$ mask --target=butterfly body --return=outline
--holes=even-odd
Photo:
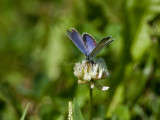
[[[115,40],[113,39],[110,40],[111,36],[110,36],[103,38],[98,44],[96,41],[91,35],[87,33],[83,33],[82,36],[80,35],[78,31],[73,28],[71,28],[71,32],[67,30],[68,34],[67,34],[68,36],[79,49],[86,57],[87,60],[90,61],[91,61],[91,59],[97,55],[104,47],[108,45],[112,42]]]

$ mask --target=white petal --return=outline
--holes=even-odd
[[[105,91],[109,89],[109,87],[107,86],[103,86],[102,89],[102,91]]]
[[[91,86],[92,90],[95,86],[94,83],[92,83]]]

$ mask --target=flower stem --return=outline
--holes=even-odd
[[[93,91],[91,87],[91,83],[90,85],[90,89],[89,94],[90,98],[89,105],[89,111],[90,109],[89,114],[89,120],[92,120],[92,98],[93,92],[92,94]]]

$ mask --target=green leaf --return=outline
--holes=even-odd
[[[77,99],[74,99],[73,110],[73,119],[76,120],[84,120],[84,119],[81,112],[76,100]]]
[[[23,113],[21,118],[20,119],[20,120],[24,120],[25,117],[29,106],[31,104],[29,103],[28,103]]]
[[[112,102],[111,102],[107,112],[106,115],[107,117],[111,117],[113,113],[113,112],[116,108],[116,106],[117,106],[123,102],[124,100],[124,89],[123,84],[119,84],[121,85],[117,86],[117,88],[112,99]]]
[[[147,26],[147,20],[145,19],[142,20],[143,23],[140,24],[140,27],[138,31],[137,29],[137,33],[135,38],[131,47],[131,54],[133,58],[133,59],[137,60],[141,59],[148,49],[150,47],[151,43],[149,32],[148,25]],[[146,22],[144,22],[145,20]]]
[[[129,109],[125,106],[121,105],[117,107],[116,108],[114,112],[113,111],[114,115],[113,113],[113,118],[111,119],[115,118],[113,119],[120,120],[130,120],[130,114]]]

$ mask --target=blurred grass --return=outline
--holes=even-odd
[[[25,116],[26,116],[29,105],[29,103],[27,103],[26,108],[25,108],[21,118],[19,119],[21,120],[25,120]]]
[[[75,97],[82,111],[84,118],[88,118],[88,90],[87,85],[77,85],[77,79],[73,74],[74,63],[80,61],[85,58],[84,56],[69,39],[66,35],[66,29],[73,27],[81,33],[86,32],[91,34],[98,41],[107,36],[112,36],[117,39],[109,46],[105,48],[97,57],[103,57],[107,64],[109,70],[111,74],[110,78],[99,82],[106,85],[110,86],[110,90],[106,92],[101,92],[95,88],[93,98],[94,109],[93,114],[95,119],[129,120],[130,119],[135,120],[139,119],[152,120],[157,120],[160,116],[160,57],[159,53],[160,49],[160,0],[143,0],[140,2],[137,0],[121,0],[117,1],[101,0],[83,0],[79,1],[69,0],[63,0],[45,1],[37,0],[33,1],[29,0],[1,0],[0,3],[0,85],[0,120],[18,120],[21,116],[26,103],[30,102],[30,106],[25,120],[58,120],[67,119],[68,101]]]

